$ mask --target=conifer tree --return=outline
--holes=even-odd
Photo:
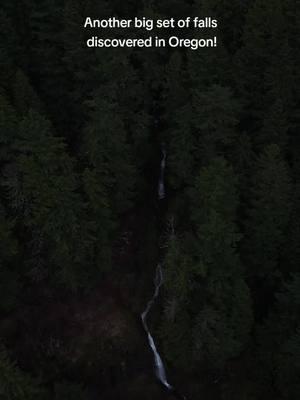
[[[274,131],[266,131],[266,123],[276,125],[280,119],[279,126],[284,128],[280,133],[284,135],[281,140],[285,141],[284,137],[291,126],[291,122],[288,116],[292,103],[293,74],[292,69],[292,55],[289,43],[285,19],[285,8],[283,0],[269,1],[256,0],[249,9],[247,15],[242,47],[237,54],[236,61],[239,66],[236,76],[236,85],[243,100],[244,110],[243,121],[248,132],[257,149],[261,150],[266,144],[274,143]],[[284,114],[288,117],[282,126]],[[265,112],[267,108],[269,111],[267,117]],[[266,136],[267,132],[271,135]]]
[[[178,320],[180,324],[180,328],[165,322],[165,333],[170,344],[167,351],[170,359],[179,357],[175,349],[181,344],[191,356],[196,364],[207,365],[211,368],[223,368],[227,360],[238,355],[247,343],[252,322],[251,303],[249,290],[245,282],[242,269],[237,251],[237,247],[240,237],[236,222],[237,215],[238,197],[236,189],[237,181],[232,169],[223,158],[218,158],[211,161],[208,166],[202,168],[196,178],[194,186],[190,190],[190,217],[195,234],[186,232],[182,240],[182,244],[178,246],[178,240],[171,241],[166,258],[166,278],[168,311],[167,316],[174,314],[178,306]],[[191,339],[185,343],[187,336]],[[169,281],[168,276],[174,277]]]
[[[10,359],[5,349],[1,347],[0,354],[0,393],[1,399],[6,400],[33,400],[42,399],[45,393],[40,389],[36,382],[32,379],[25,373],[14,363]]]
[[[4,208],[0,204],[0,252],[1,256],[0,261],[0,291],[1,295],[0,300],[0,307],[2,311],[7,311],[12,309],[16,304],[18,292],[20,288],[19,276],[19,272],[16,267],[16,260],[18,245],[17,247],[17,242],[13,234],[13,222],[7,220]]]
[[[21,70],[17,70],[14,79],[13,88],[13,92],[14,106],[18,115],[22,115],[27,114],[30,109],[38,111],[42,111],[42,105],[38,97],[29,81],[27,76]]]
[[[161,327],[161,335],[166,356],[170,363],[181,367],[185,369],[189,369],[189,363],[191,355],[190,337],[191,317],[188,312],[189,298],[191,291],[191,284],[190,280],[191,274],[191,267],[189,258],[185,253],[181,241],[176,236],[173,230],[168,239],[166,256],[164,262],[164,272],[165,280],[164,284],[165,290],[164,316]]]
[[[12,145],[15,157],[6,168],[4,186],[8,191],[11,209],[15,216],[23,224],[28,236],[31,255],[28,259],[31,272],[38,280],[43,276],[55,276],[59,280],[74,287],[81,271],[76,270],[81,259],[84,253],[83,249],[89,239],[80,236],[85,232],[80,225],[83,211],[79,195],[75,192],[78,188],[78,180],[73,170],[73,162],[66,152],[64,143],[60,139],[53,136],[49,122],[37,113],[30,110],[30,113],[19,122],[17,137]]]
[[[1,93],[0,96],[0,159],[3,167],[3,163],[10,159],[11,155],[11,146],[16,138],[17,124],[18,126],[18,120],[16,112],[10,103],[5,95]]]
[[[88,103],[90,110],[90,120],[85,131],[86,137],[84,147],[89,162],[92,167],[96,168],[110,199],[113,212],[120,213],[126,211],[133,203],[139,178],[139,170],[144,166],[144,161],[140,156],[141,152],[147,152],[148,121],[144,113],[142,94],[142,89],[127,56],[120,54],[118,59],[114,56],[107,59],[105,64],[97,66],[105,78],[98,89],[94,91],[93,99]],[[118,80],[112,77],[112,73],[120,73]],[[124,67],[127,72],[125,76],[120,72]]]
[[[294,400],[298,398],[300,388],[299,384],[300,370],[300,366],[299,362],[300,356],[300,328],[299,324],[300,306],[300,277],[298,272],[291,276],[276,295],[276,301],[275,306],[270,315],[263,325],[259,329],[257,334],[259,345],[258,351],[261,367],[265,373],[264,376],[264,384],[275,385],[275,389],[279,392],[282,398]]]
[[[210,365],[221,368],[228,359],[235,356],[241,352],[248,340],[252,322],[250,293],[244,279],[239,257],[236,249],[240,238],[236,221],[237,215],[238,197],[236,189],[237,181],[232,169],[223,158],[212,160],[209,166],[202,169],[197,177],[194,189],[191,193],[191,217],[195,224],[196,234],[194,245],[194,251],[195,263],[194,272],[196,279],[194,301],[195,305],[194,345],[196,358],[202,361],[206,360]]]
[[[176,188],[188,185],[191,180],[190,171],[193,167],[194,162],[193,153],[195,146],[191,124],[192,112],[187,104],[190,101],[189,92],[186,87],[187,79],[186,63],[181,53],[176,52],[171,55],[165,71],[164,94],[164,107],[163,122],[166,127],[165,135],[168,143],[168,180],[172,187]]]
[[[277,145],[269,145],[256,162],[255,174],[252,181],[249,215],[246,227],[246,232],[244,241],[245,255],[249,275],[267,279],[271,284],[279,270],[279,265],[281,250],[289,221],[291,206],[291,180],[289,174],[289,170],[283,158]]]

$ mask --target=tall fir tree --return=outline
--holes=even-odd
[[[280,257],[285,236],[287,232],[291,209],[291,180],[288,166],[282,156],[278,145],[269,145],[258,159],[255,168],[255,173],[253,177],[250,198],[250,203],[244,241],[244,252],[247,269],[249,276],[264,279],[270,284],[274,284],[280,270]]]

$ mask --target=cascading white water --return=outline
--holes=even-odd
[[[154,282],[155,286],[155,290],[153,295],[151,299],[149,300],[145,309],[141,314],[141,317],[144,329],[148,337],[148,341],[154,355],[155,372],[158,379],[166,388],[174,393],[176,397],[181,399],[186,400],[186,397],[179,394],[169,383],[167,379],[164,365],[159,353],[158,352],[153,338],[149,330],[146,319],[149,312],[159,294],[160,287],[163,283],[163,274],[161,264],[157,264],[156,273]],[[163,157],[161,161],[160,170],[160,174],[158,186],[158,196],[159,200],[165,199],[165,190],[164,175],[166,164],[166,157],[167,155],[163,144],[162,146],[162,153]]]
[[[141,315],[143,326],[147,334],[149,343],[154,355],[155,371],[157,377],[162,384],[170,390],[174,388],[168,383],[167,379],[164,365],[160,356],[157,350],[155,343],[151,334],[150,333],[146,320],[147,315],[151,308],[155,300],[159,293],[160,286],[162,285],[163,281],[162,269],[159,263],[156,270],[155,283],[155,291],[153,296],[147,305],[145,310]]]
[[[165,190],[164,177],[166,162],[166,152],[164,148],[162,148],[162,151],[163,157],[161,161],[160,170],[160,174],[158,186],[158,196],[160,200],[164,199],[165,197]]]
[[[168,383],[167,379],[164,365],[160,356],[157,350],[155,343],[147,325],[146,318],[155,300],[159,294],[159,289],[163,282],[163,276],[161,264],[157,264],[156,273],[154,284],[155,284],[155,289],[153,297],[151,298],[141,316],[143,326],[147,334],[149,343],[154,355],[155,372],[158,379],[167,389],[171,390],[174,388]],[[161,163],[159,182],[158,189],[158,196],[160,200],[165,198],[164,172],[166,163],[166,152],[164,148],[162,148],[162,152],[163,156]]]

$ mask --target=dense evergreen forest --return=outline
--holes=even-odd
[[[175,399],[156,381],[152,368],[152,357],[140,320],[140,314],[153,291],[153,278],[158,260],[162,259],[164,283],[149,322],[167,369],[169,380],[190,400],[295,400],[300,398],[300,195],[299,83],[299,6],[297,0],[127,0],[1,0],[0,12],[0,400],[60,400]],[[82,28],[85,18],[123,17],[178,18],[186,15],[218,17],[218,47],[192,51],[188,49],[88,49],[85,45],[87,31]],[[166,199],[158,201],[157,190],[162,144],[166,150]]]

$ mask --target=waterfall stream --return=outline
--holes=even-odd
[[[147,323],[147,316],[156,299],[159,294],[159,290],[163,282],[163,275],[162,268],[160,264],[158,264],[156,270],[154,282],[155,288],[154,293],[151,299],[149,300],[145,309],[141,315],[143,326],[147,334],[149,345],[153,353],[154,359],[155,373],[157,378],[168,390],[172,391],[177,398],[184,400],[186,400],[185,397],[178,394],[172,385],[170,385],[168,381],[164,364],[158,352],[153,338],[149,330]],[[160,165],[160,174],[158,184],[158,196],[159,200],[164,199],[166,194],[165,191],[165,171],[167,154],[163,145],[162,148],[162,159]]]
[[[165,197],[165,190],[164,177],[166,162],[166,152],[163,146],[162,149],[162,153],[163,157],[161,161],[160,170],[160,174],[158,186],[158,196],[160,200],[164,199]]]
[[[165,368],[162,360],[158,352],[153,338],[149,330],[146,320],[146,318],[157,297],[159,294],[159,289],[163,282],[163,277],[162,268],[160,264],[158,264],[156,270],[156,274],[154,282],[155,286],[155,290],[153,296],[149,301],[145,309],[141,315],[143,326],[148,337],[148,341],[154,355],[155,372],[158,379],[168,390],[173,390],[173,387],[169,384],[167,380]],[[160,174],[158,186],[158,198],[161,200],[165,198],[165,194],[164,173],[166,162],[166,152],[164,148],[162,148],[162,153],[163,157],[161,161],[160,170]]]
[[[149,343],[154,355],[155,371],[157,377],[162,384],[170,390],[173,387],[168,383],[167,379],[164,365],[160,356],[158,352],[153,338],[149,330],[146,320],[147,315],[153,305],[155,300],[159,294],[159,290],[161,285],[163,281],[162,269],[159,263],[156,270],[155,282],[154,280],[155,285],[155,289],[154,294],[147,304],[146,308],[141,315],[143,326],[147,334]]]
[[[153,338],[150,332],[148,327],[146,318],[154,303],[159,294],[160,287],[163,283],[163,272],[161,264],[159,263],[156,269],[156,273],[154,281],[155,289],[154,293],[151,299],[149,300],[145,309],[141,314],[142,323],[148,338],[149,345],[152,351],[154,356],[154,360],[155,372],[157,379],[170,391],[174,394],[174,396],[181,400],[186,400],[186,397],[178,393],[172,385],[168,382],[164,365],[160,355],[157,349]],[[164,177],[165,173],[166,161],[167,154],[163,143],[162,146],[162,158],[160,166],[160,173],[158,185],[158,196],[159,200],[163,200],[166,194],[165,191],[165,182]]]

